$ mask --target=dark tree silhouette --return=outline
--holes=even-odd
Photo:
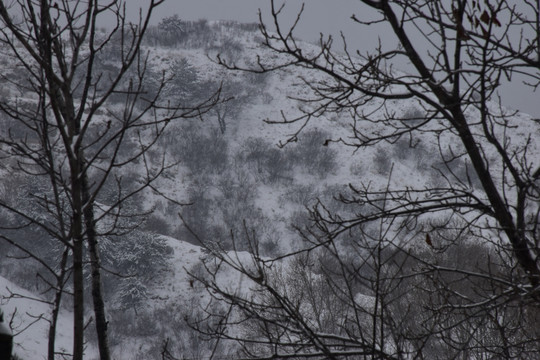
[[[127,20],[125,14],[126,1],[18,1],[0,2],[0,51],[17,65],[3,69],[2,78],[13,91],[0,99],[0,111],[6,115],[2,126],[5,130],[1,139],[1,150],[11,171],[35,177],[49,184],[46,192],[28,194],[32,200],[31,211],[25,211],[18,199],[0,199],[0,205],[15,221],[5,226],[1,237],[28,257],[38,261],[48,274],[39,274],[54,293],[53,312],[50,320],[48,359],[55,359],[56,322],[62,295],[66,293],[73,296],[74,332],[73,359],[82,360],[84,352],[84,264],[89,256],[91,288],[99,350],[101,359],[109,359],[105,306],[101,286],[99,247],[99,236],[126,231],[115,227],[120,217],[134,215],[125,213],[124,203],[153,183],[169,166],[164,159],[154,164],[148,158],[149,152],[171,120],[200,116],[216,102],[217,96],[187,107],[159,101],[166,82],[163,76],[151,94],[146,91],[147,57],[141,47],[153,11],[164,0],[149,0],[136,23]],[[27,227],[40,231],[45,237],[54,239],[57,246],[54,263],[22,242],[21,231]],[[137,179],[131,179],[129,188],[117,169],[141,161],[144,170]],[[98,204],[96,200],[108,183],[116,183],[117,191],[107,204]],[[110,25],[109,30],[98,30],[98,22],[106,17]],[[114,98],[116,105],[109,107]],[[73,284],[67,288],[68,280]]]

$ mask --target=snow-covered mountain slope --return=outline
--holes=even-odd
[[[13,340],[14,344],[13,353],[21,359],[45,359],[47,354],[48,328],[49,330],[50,307],[44,298],[37,294],[21,288],[14,283],[0,276],[0,304],[5,316],[5,322],[11,326],[14,337]],[[62,310],[59,315],[59,326],[60,330],[56,338],[56,350],[60,352],[64,351],[68,352],[72,345],[73,338],[70,329],[72,322],[72,316],[68,310]],[[88,354],[94,353],[92,346],[87,347]]]
[[[289,120],[302,114],[301,108],[309,105],[293,99],[310,96],[310,91],[297,76],[323,81],[321,76],[304,69],[290,68],[264,75],[230,71],[214,63],[215,55],[224,51],[239,64],[252,64],[257,55],[268,64],[281,61],[278,56],[262,47],[257,31],[239,30],[238,25],[211,23],[208,31],[183,42],[166,44],[158,42],[144,47],[149,54],[149,73],[157,79],[164,72],[173,77],[165,91],[168,101],[187,101],[192,104],[205,100],[221,85],[223,97],[231,99],[203,116],[201,121],[194,119],[170,124],[167,132],[153,150],[157,160],[162,153],[170,163],[176,163],[154,186],[168,198],[190,206],[180,206],[151,191],[144,193],[130,205],[144,211],[153,210],[137,236],[130,234],[127,241],[135,242],[149,234],[159,237],[163,259],[159,260],[160,252],[153,255],[152,262],[163,262],[160,267],[145,266],[156,273],[144,273],[144,281],[128,288],[134,295],[127,301],[126,283],[142,270],[136,266],[146,258],[143,250],[131,261],[123,261],[131,255],[118,251],[113,238],[102,241],[104,256],[114,271],[125,272],[126,278],[109,280],[107,299],[108,315],[111,321],[111,344],[114,359],[158,358],[164,340],[171,339],[170,346],[175,353],[195,358],[208,349],[185,323],[185,317],[209,302],[209,294],[188,276],[187,271],[196,274],[202,271],[201,260],[209,256],[182,225],[179,215],[208,243],[218,243],[225,249],[247,250],[246,243],[231,243],[231,236],[243,232],[243,223],[256,230],[264,255],[275,255],[303,246],[291,226],[307,222],[305,208],[320,199],[338,207],[331,199],[350,185],[368,184],[375,189],[389,186],[419,188],[440,183],[440,173],[434,170],[438,165],[439,141],[447,146],[452,144],[452,136],[441,139],[428,136],[417,138],[413,150],[408,140],[399,140],[391,148],[382,144],[358,150],[333,141],[325,147],[326,140],[349,140],[351,135],[350,118],[347,113],[323,115],[310,122],[296,140],[281,149],[275,145],[281,141],[286,142],[304,124],[272,125],[265,123],[266,119],[280,121],[283,113]],[[38,316],[49,317],[50,308],[47,304],[23,298],[12,298],[1,303],[8,319],[14,314],[16,354],[22,359],[44,359],[47,343],[47,322],[42,319],[18,334]],[[29,288],[29,283],[16,276],[24,271],[13,272],[4,269],[3,273],[13,275],[12,279],[0,278],[0,294],[6,298],[10,291],[33,299],[41,296],[14,285],[19,281]],[[71,348],[70,311],[62,309],[57,351]],[[414,103],[388,103],[384,111],[389,114],[421,116],[421,109]],[[539,129],[527,125],[514,128],[516,139],[531,136],[531,149],[538,153]],[[225,271],[220,278],[231,288],[246,291],[247,282],[232,271]],[[122,170],[123,177],[140,175],[142,164],[136,164]],[[16,186],[4,172],[1,194],[7,194]],[[93,337],[87,347],[88,359],[97,358]],[[384,131],[376,123],[366,122],[364,132]],[[518,114],[513,118],[516,123],[530,123],[526,114]],[[378,108],[381,103],[374,102],[363,109],[368,113]],[[358,293],[358,300],[369,305],[370,297]],[[464,173],[466,165],[459,160],[455,168]],[[103,123],[107,117],[105,111],[96,118]],[[106,207],[107,197],[98,200]],[[240,257],[250,258],[246,252],[241,252]],[[15,94],[8,87],[4,94]]]
[[[169,337],[178,348],[178,343],[185,341],[180,347],[189,348],[190,336],[185,334],[190,330],[183,325],[186,316],[191,315],[208,301],[208,295],[204,289],[194,282],[187,272],[197,273],[201,260],[207,256],[200,247],[177,239],[167,237],[165,241],[173,250],[167,276],[154,284],[148,284],[148,297],[138,310],[139,314],[133,317],[143,317],[142,332],[138,334],[129,333],[136,327],[133,322],[138,321],[131,318],[123,325],[132,328],[121,330],[115,329],[121,336],[113,334],[113,359],[126,360],[143,357],[149,354],[157,356],[160,344]],[[45,359],[47,352],[48,330],[51,308],[43,296],[21,288],[4,277],[0,277],[0,303],[5,315],[7,323],[12,327],[14,336],[14,354],[20,359]],[[69,353],[72,345],[72,316],[69,310],[63,309],[59,315],[58,333],[56,351]],[[223,280],[229,288],[246,291],[238,274],[230,271],[224,273]],[[85,349],[86,359],[99,359],[96,347],[90,343]],[[241,256],[249,260],[249,254],[245,253]],[[92,327],[90,313],[87,319]],[[110,317],[114,316],[118,312],[112,311]],[[115,304],[110,304],[111,309]]]

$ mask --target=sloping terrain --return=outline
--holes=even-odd
[[[106,274],[105,284],[111,328],[111,343],[115,359],[158,358],[166,339],[172,352],[190,358],[201,358],[208,354],[208,346],[184,321],[209,301],[209,294],[187,275],[187,271],[197,275],[203,270],[201,261],[210,255],[200,247],[200,241],[221,247],[224,252],[237,249],[247,262],[250,244],[243,242],[242,234],[246,228],[255,230],[264,256],[277,255],[304,246],[291,225],[301,226],[309,221],[305,209],[320,200],[338,208],[334,198],[351,185],[369,184],[377,189],[392,186],[420,188],[440,182],[442,165],[437,163],[440,139],[425,137],[398,140],[391,148],[382,144],[357,150],[329,140],[350,140],[350,116],[346,113],[313,119],[294,141],[281,148],[276,145],[293,137],[303,122],[288,125],[268,124],[263,120],[281,121],[283,115],[289,119],[300,116],[308,105],[293,98],[310,97],[310,90],[297,76],[313,77],[318,81],[324,80],[317,75],[290,68],[267,74],[228,71],[214,61],[217,53],[239,64],[252,64],[257,55],[269,64],[280,59],[260,45],[260,37],[251,25],[217,23],[200,23],[198,30],[179,40],[161,38],[158,34],[151,35],[144,50],[150,54],[149,74],[156,79],[164,72],[172,78],[164,91],[168,100],[195,104],[209,98],[221,85],[223,98],[229,100],[218,105],[201,119],[172,123],[152,152],[158,162],[164,153],[166,161],[175,164],[154,186],[160,193],[148,191],[129,204],[140,211],[151,211],[140,229],[123,237],[103,239],[101,251],[106,267],[124,276]],[[38,298],[41,287],[35,285],[35,274],[40,271],[37,265],[25,266],[23,261],[2,257],[0,263],[2,306],[8,319],[15,313],[15,353],[22,359],[39,359],[46,351],[46,322],[42,320],[18,334],[38,316],[49,317],[48,306],[42,303],[20,298],[7,299],[10,292]],[[25,188],[36,186],[28,176],[12,177],[2,169],[1,196],[17,193],[24,198]],[[68,310],[62,310],[57,349],[70,349],[70,316]],[[422,111],[415,103],[387,105],[383,111],[413,117],[422,117]],[[233,289],[246,290],[242,278],[230,270],[222,279]],[[538,129],[518,128],[516,138],[531,135],[533,141],[539,138]],[[457,159],[454,173],[467,177],[467,164]],[[125,177],[142,172],[142,163],[122,170]],[[16,96],[15,91],[5,84],[1,96]],[[5,68],[15,67],[15,60],[2,58]],[[96,355],[91,337],[88,349],[89,359]],[[385,131],[373,123],[366,127],[366,131]],[[381,104],[375,103],[365,107],[367,113]],[[104,209],[108,204],[105,195],[99,202]],[[186,231],[178,214],[194,232]],[[3,256],[13,251],[2,244]],[[527,116],[519,113],[515,118],[516,123]],[[21,98],[32,101],[31,94],[22,94]],[[114,66],[103,59],[103,68]],[[121,99],[109,107],[121,106]],[[369,297],[358,294],[368,304]],[[99,118],[105,122],[105,111]],[[426,247],[420,240],[417,246]]]

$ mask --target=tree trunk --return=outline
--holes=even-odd
[[[100,261],[97,240],[94,216],[94,210],[93,203],[90,198],[87,175],[85,174],[82,181],[83,199],[85,205],[84,214],[91,268],[91,277],[92,291],[91,291],[96,321],[96,329],[98,342],[98,346],[101,360],[110,360],[110,353],[108,341],[108,323],[106,319],[105,307],[103,298],[102,285],[100,273]]]
[[[73,328],[73,360],[83,360],[84,348],[84,282],[83,267],[84,253],[83,220],[82,211],[83,207],[82,198],[82,182],[80,177],[83,166],[80,160],[82,158],[76,150],[75,157],[70,158],[72,208],[73,215],[71,229],[71,236],[73,240],[73,282],[74,300],[73,309],[74,313]],[[79,131],[79,127],[72,122],[70,131],[70,137],[72,140]]]
[[[60,268],[61,273],[57,276],[57,287],[53,304],[53,308],[50,322],[48,338],[48,360],[55,360],[55,348],[56,332],[61,300],[62,299],[64,283],[65,280],[67,260],[69,252],[69,248],[66,248],[62,256]]]
[[[73,250],[73,273],[74,303],[73,308],[74,314],[73,337],[73,360],[83,360],[84,344],[84,308],[83,265],[83,244],[82,237],[78,239],[74,239]]]

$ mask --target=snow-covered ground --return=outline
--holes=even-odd
[[[0,277],[0,305],[4,312],[5,322],[11,326],[13,331],[14,352],[20,359],[29,360],[33,359],[38,360],[47,358],[47,351],[48,331],[51,306],[44,302],[43,298],[38,295],[23,289],[3,277]],[[65,352],[69,353],[72,346],[73,338],[71,330],[72,322],[72,316],[70,312],[66,310],[61,310],[59,317],[58,330],[56,340],[56,348],[58,352]],[[91,347],[87,347],[87,352],[90,356],[94,351]]]
[[[293,236],[287,228],[295,211],[301,209],[300,205],[289,200],[290,186],[309,186],[316,196],[328,189],[344,189],[350,184],[369,183],[372,188],[384,188],[388,183],[392,186],[418,188],[435,180],[428,169],[434,160],[427,155],[437,153],[436,139],[424,138],[422,144],[426,158],[409,157],[396,161],[394,154],[375,146],[356,152],[351,148],[332,143],[328,147],[336,150],[338,167],[323,178],[312,176],[303,168],[292,175],[291,184],[258,184],[255,196],[255,206],[276,225],[276,233],[283,237],[279,239],[281,250],[289,250],[294,246]],[[274,144],[285,140],[296,131],[299,125],[284,126],[266,124],[263,119],[280,120],[282,110],[290,119],[300,115],[298,102],[289,97],[309,96],[308,89],[300,84],[292,69],[287,69],[281,72],[273,74],[262,84],[261,96],[251,98],[237,119],[230,119],[228,130],[223,136],[227,139],[230,153],[240,152],[248,139],[256,139]],[[209,300],[205,289],[190,280],[187,271],[197,272],[201,261],[207,255],[200,247],[179,239],[165,237],[167,243],[173,250],[167,274],[148,288],[149,294],[145,307],[149,309],[168,311],[173,308],[189,309],[204,305]],[[24,360],[46,359],[48,323],[46,319],[50,316],[50,306],[40,300],[40,296],[23,289],[6,279],[0,277],[1,306],[8,322],[12,321],[14,329],[14,353]],[[201,77],[208,79],[242,81],[242,73],[228,72],[209,60],[204,49],[153,48],[151,62],[157,70],[167,70],[174,59],[184,57],[196,68]],[[173,335],[167,330],[144,337],[126,338],[113,346],[114,359],[133,359],[136,353],[144,353],[146,345],[163,341],[163,334]],[[303,132],[316,128],[324,130],[333,140],[350,136],[350,121],[345,113],[342,118],[328,118],[324,116],[314,120]],[[181,165],[176,175],[159,182],[161,192],[180,201],[189,201],[186,194],[192,184],[184,175]],[[60,316],[56,350],[69,352],[72,345],[72,317],[68,309],[62,309]],[[229,288],[247,292],[250,283],[232,271],[225,270],[219,278]],[[273,54],[265,53],[254,41],[254,34],[239,39],[244,49],[242,56],[254,58],[253,52],[259,52],[264,59],[272,59]],[[518,127],[516,137],[532,136],[534,141],[539,138],[538,128]],[[402,104],[389,104],[385,111],[400,114],[409,109]],[[151,194],[148,198],[148,209],[163,200]],[[216,119],[209,115],[200,128],[215,126]],[[88,344],[87,359],[97,358],[96,349]],[[386,169],[374,161],[377,157],[389,160]],[[359,293],[358,301],[369,305],[371,299]],[[247,262],[251,259],[247,253],[240,253],[238,260]],[[179,221],[175,214],[162,213],[165,218]],[[375,129],[376,124],[366,124],[366,132]],[[520,114],[514,121],[524,121],[528,116]],[[292,144],[281,151],[287,152],[297,144]],[[393,170],[390,182],[388,176],[393,162]],[[305,76],[318,77],[306,71]],[[536,150],[538,145],[534,143],[531,148]],[[210,187],[209,192],[217,190]],[[87,318],[92,316],[88,311]]]

